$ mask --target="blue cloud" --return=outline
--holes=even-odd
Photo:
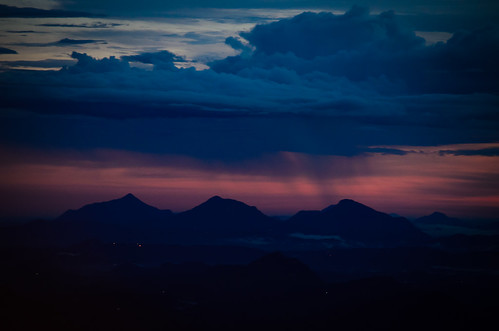
[[[125,24],[115,23],[109,23],[97,22],[90,24],[86,23],[80,24],[63,24],[51,23],[39,24],[36,26],[51,27],[56,27],[79,28],[98,29],[113,28],[118,26],[122,26]]]
[[[241,53],[240,55],[244,57],[251,53],[252,52],[252,48],[248,45],[244,44],[239,38],[236,38],[231,36],[231,37],[226,38],[225,43],[225,44],[230,46],[234,49],[242,52]]]
[[[140,62],[146,64],[150,64],[154,65],[154,70],[169,70],[174,71],[178,69],[174,66],[174,62],[186,62],[183,58],[177,56],[169,51],[164,50],[162,51],[156,52],[142,53],[138,55],[128,56],[123,56],[122,59],[126,61],[133,62]]]
[[[98,73],[118,71],[121,72],[128,70],[130,68],[128,62],[115,58],[116,57],[105,58],[98,60],[89,56],[86,54],[79,53],[74,51],[71,55],[72,58],[77,60],[77,63],[73,66],[63,68],[63,71],[67,71],[73,73]]]
[[[17,51],[10,49],[2,47],[0,47],[0,54],[17,54]]]
[[[54,130],[45,131],[31,124],[27,130],[17,119],[3,131],[6,138],[20,143],[29,138],[16,132],[34,131],[31,140],[59,144],[57,131],[66,130],[64,124],[69,123],[75,136],[68,135],[68,144],[84,136],[88,120],[97,126],[87,134],[82,146],[131,149],[148,148],[155,152],[182,153],[203,157],[219,157],[283,151],[293,151],[309,153],[350,155],[365,151],[362,146],[421,145],[499,141],[498,89],[499,85],[495,58],[499,58],[497,27],[492,26],[456,33],[448,42],[428,46],[390,12],[374,15],[361,8],[355,8],[343,15],[305,13],[293,18],[258,26],[242,35],[249,43],[235,37],[227,38],[226,43],[242,53],[213,63],[210,70],[179,69],[174,64],[185,60],[169,51],[147,52],[127,56],[97,59],[85,54],[73,52],[71,56],[77,63],[56,72],[7,71],[0,73],[0,86],[4,92],[2,107],[41,114],[53,120],[62,114],[57,128],[55,122],[43,121]],[[155,70],[149,71],[130,66],[131,61],[152,65]],[[139,137],[126,138],[128,132],[141,132]],[[115,119],[127,119],[126,126],[116,124]],[[377,153],[401,153],[394,150],[376,150]]]
[[[272,70],[276,68],[291,70],[302,76],[308,73],[321,72],[333,77],[344,77],[355,82],[384,78],[404,88],[407,93],[454,93],[499,92],[498,66],[494,63],[499,56],[499,27],[492,25],[470,31],[462,31],[455,33],[447,43],[426,46],[424,40],[402,25],[394,12],[386,12],[376,16],[370,15],[366,9],[355,7],[344,15],[334,15],[330,13],[304,13],[293,18],[263,25],[258,25],[250,31],[240,34],[256,48],[252,56],[239,56],[231,57],[212,63],[213,71],[247,75],[249,70]]]
[[[404,30],[397,20],[396,15],[392,12],[386,12],[373,17],[366,8],[354,7],[343,15],[335,15],[327,12],[317,13],[306,12],[292,18],[264,25],[258,25],[249,32],[240,34],[256,47],[256,53],[274,54],[279,53],[292,53],[298,57],[310,60],[318,57],[335,55],[346,52],[363,52],[367,51],[388,52],[401,52],[424,46],[424,40],[408,30]]]
[[[55,44],[67,46],[68,45],[77,45],[95,43],[105,43],[105,41],[101,40],[91,40],[75,39],[65,38],[60,40]]]
[[[78,47],[79,45],[96,44],[106,44],[108,43],[104,40],[84,39],[78,39],[64,38],[54,42],[44,43],[17,43],[16,45],[27,47],[46,47],[51,46],[66,47],[73,46]]]
[[[10,68],[21,67],[25,67],[48,68],[55,68],[75,65],[77,61],[73,60],[61,59],[44,59],[46,60],[31,61],[27,60],[11,61],[6,61],[0,62],[0,64]]]
[[[75,10],[89,10],[110,11],[126,13],[130,15],[157,12],[164,10],[183,8],[293,8],[303,9],[304,8],[324,8],[347,9],[356,4],[364,6],[372,6],[380,10],[394,9],[406,12],[468,13],[473,14],[482,12],[486,9],[498,9],[499,7],[496,0],[467,0],[459,1],[459,6],[455,6],[449,5],[449,0],[421,0],[417,2],[410,0],[378,0],[374,4],[372,0],[344,0],[340,1],[324,0],[241,0],[237,1],[215,0],[143,0],[139,2],[132,0],[58,0],[64,8]]]
[[[96,15],[87,12],[66,10],[62,10],[56,9],[48,10],[36,8],[26,7],[17,7],[0,4],[0,17],[38,18],[66,17],[96,17]]]

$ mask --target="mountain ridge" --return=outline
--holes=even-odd
[[[169,210],[161,210],[145,203],[130,193],[122,197],[106,201],[93,203],[85,205],[78,209],[74,210],[72,209],[68,210],[54,220],[57,221],[78,221],[116,223],[123,224],[129,224],[138,220],[153,221],[158,221],[174,214]]]
[[[288,227],[295,232],[313,235],[334,235],[346,240],[361,242],[367,242],[373,244],[379,244],[385,242],[412,244],[427,240],[428,236],[418,229],[409,221],[402,217],[393,217],[385,213],[377,211],[372,208],[350,199],[343,199],[335,205],[331,205],[319,211],[300,211],[289,219]]]
[[[465,225],[467,223],[460,219],[452,217],[450,217],[445,214],[441,212],[436,211],[432,213],[432,214],[420,217],[414,220],[415,223],[423,224],[448,225],[452,225],[456,226]]]
[[[41,224],[28,226],[34,242],[45,234],[55,243],[59,241],[68,242],[81,240],[96,239],[104,241],[145,242],[179,244],[233,244],[272,249],[291,249],[295,247],[323,248],[327,245],[346,245],[347,247],[412,245],[424,242],[428,237],[403,217],[393,217],[350,199],[344,199],[321,210],[311,211],[300,211],[286,221],[279,221],[264,214],[254,206],[248,205],[241,201],[214,196],[191,209],[178,213],[167,210],[161,210],[145,203],[130,193],[118,199],[84,205],[79,209],[67,211],[54,220]]]

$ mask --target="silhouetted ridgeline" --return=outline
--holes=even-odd
[[[149,206],[129,193],[124,198],[89,205],[66,212],[55,220],[34,222],[20,226],[2,229],[0,252],[3,268],[0,278],[1,303],[4,308],[3,321],[6,330],[46,329],[60,330],[337,330],[483,330],[495,323],[499,290],[499,237],[458,235],[433,239],[404,218],[390,216],[351,200],[343,200],[320,211],[302,211],[285,221],[278,221],[239,201],[214,197],[193,209],[177,214]]]
[[[351,200],[342,200],[339,204],[330,206],[321,211],[307,212],[300,212],[285,222],[281,222],[265,215],[256,208],[235,200],[225,199],[215,196],[200,205],[182,213],[175,214],[168,210],[160,210],[144,203],[130,193],[119,199],[87,205],[77,210],[69,210],[53,221],[31,223],[11,231],[6,239],[14,243],[65,245],[91,239],[96,239],[106,242],[136,242],[182,244],[232,244],[255,246],[270,249],[290,249],[294,246],[300,249],[307,247],[314,249],[338,246],[345,247],[376,247],[410,245],[418,245],[428,241],[429,237],[423,233],[404,218],[390,216]]]
[[[289,220],[287,225],[292,231],[309,234],[330,235],[334,235],[339,237],[343,240],[360,243],[368,245],[397,245],[420,244],[429,238],[419,230],[414,227],[409,221],[401,217],[393,217],[387,214],[376,211],[373,209],[352,200],[341,200],[337,205],[332,205],[319,212],[300,212],[294,216]]]

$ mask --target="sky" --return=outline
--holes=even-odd
[[[148,204],[177,212],[189,209],[215,195],[241,200],[271,215],[291,215],[302,209],[321,209],[348,197],[379,210],[408,217],[422,216],[437,211],[462,218],[499,218],[499,4],[495,1],[440,0],[430,1],[226,0],[141,1],[121,0],[0,0],[0,220],[19,220],[39,217],[50,218],[88,203],[113,199],[131,192]]]

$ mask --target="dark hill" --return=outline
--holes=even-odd
[[[88,204],[77,210],[69,210],[56,219],[56,221],[72,221],[97,222],[109,224],[131,225],[134,223],[142,223],[148,221],[162,221],[174,214],[169,210],[160,210],[143,202],[130,193],[121,198],[99,203]]]
[[[462,226],[466,226],[467,224],[461,220],[457,218],[448,217],[448,216],[440,212],[435,212],[430,215],[424,216],[414,220],[415,223],[433,225],[441,225]]]
[[[288,231],[318,235],[336,235],[347,241],[367,244],[384,245],[416,244],[426,240],[427,236],[411,224],[407,219],[400,217],[393,217],[389,215],[375,210],[362,204],[348,199],[340,201],[337,205],[332,205],[320,211],[315,211],[299,212],[288,220]]]
[[[77,210],[68,210],[53,221],[39,221],[31,222],[21,226],[7,229],[4,234],[5,241],[13,245],[41,245],[60,246],[69,245],[88,240],[99,240],[103,242],[127,242],[131,243],[144,242],[163,242],[171,219],[174,215],[170,210],[160,210],[146,204],[131,194],[118,199],[86,205]]]
[[[177,221],[179,225],[192,231],[201,231],[215,235],[223,235],[227,234],[236,235],[243,235],[265,233],[269,231],[277,225],[277,221],[265,215],[255,207],[232,199],[224,199],[218,196],[214,196],[205,202],[197,206],[192,209],[181,213],[177,215]]]

